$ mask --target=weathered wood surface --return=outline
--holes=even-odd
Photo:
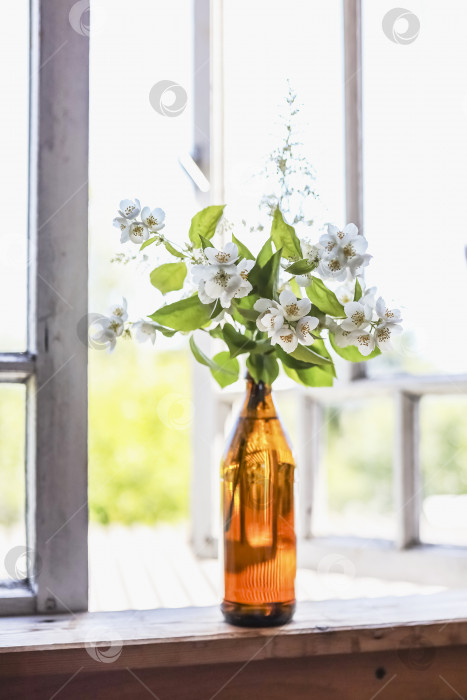
[[[151,697],[161,700],[239,700],[256,700],[264,698],[271,700],[307,700],[314,698],[321,700],[373,700],[377,697],[386,700],[457,700],[467,696],[467,647],[454,647],[447,649],[432,648],[423,656],[407,651],[404,655],[395,650],[386,652],[272,660],[252,660],[248,663],[228,663],[205,666],[188,666],[177,668],[137,668],[113,669],[111,664],[94,664],[103,667],[96,673],[80,666],[81,660],[77,658],[73,673],[60,673],[35,677],[27,676],[2,679],[0,694],[9,700],[49,700],[53,699],[80,700],[90,697],[100,700],[146,700]]]
[[[423,636],[434,647],[467,644],[467,594],[464,590],[425,596],[344,601],[334,600],[300,604],[293,622],[281,628],[254,630],[233,627],[224,623],[217,607],[134,611],[110,613],[85,613],[52,617],[39,616],[19,618],[4,618],[0,627],[0,672],[4,674],[12,670],[15,658],[27,653],[32,662],[34,655],[42,660],[36,667],[29,665],[30,673],[48,672],[54,669],[54,652],[61,651],[60,670],[65,671],[69,660],[73,661],[73,654],[68,652],[107,640],[124,648],[120,658],[114,661],[117,666],[128,661],[142,667],[146,665],[174,665],[248,660],[253,653],[258,658],[308,656],[389,650],[397,648],[408,635]],[[150,647],[149,658],[144,657]],[[5,666],[7,656],[10,664]]]

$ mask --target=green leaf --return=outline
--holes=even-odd
[[[286,223],[279,208],[275,209],[271,231],[271,237],[277,249],[282,249],[282,256],[290,259],[303,258],[302,254],[300,242],[293,227]]]
[[[355,285],[354,301],[358,301],[361,299],[362,295],[362,291],[361,286],[359,282],[358,278],[356,278]]]
[[[164,245],[168,252],[172,254],[174,256],[180,258],[185,258],[186,256],[180,251],[175,248],[169,241],[165,240],[164,241]]]
[[[335,341],[334,334],[329,333],[329,338],[332,346],[335,352],[341,357],[346,360],[353,362],[357,362],[366,361],[374,358],[381,354],[380,348],[376,348],[367,356],[362,355],[356,346],[351,345],[341,348],[337,345]]]
[[[218,382],[221,376],[228,381],[226,385],[232,383],[238,379],[239,369],[239,365],[237,360],[231,361],[227,352],[219,353],[221,355],[227,355],[226,361],[220,363],[215,359],[211,359],[197,346],[193,336],[191,336],[189,342],[190,348],[196,360],[201,364],[210,368],[211,372],[215,372],[217,376],[215,377]]]
[[[299,299],[303,296],[302,295],[301,289],[299,286],[295,278],[296,277],[294,277],[289,280],[289,284],[292,292],[294,293],[298,300]]]
[[[234,358],[241,354],[249,352],[255,349],[256,345],[255,341],[244,336],[246,335],[239,332],[230,324],[226,323],[223,328],[223,338],[229,349],[230,353],[230,357]]]
[[[234,383],[238,380],[240,368],[237,360],[230,357],[226,350],[215,355],[213,359],[216,364],[222,368],[222,372],[211,368],[211,373],[214,378],[222,388]],[[228,372],[223,371],[227,368]]]
[[[200,235],[199,238],[200,236],[201,243],[203,250],[208,247],[214,247],[212,243],[207,239],[204,236]]]
[[[262,247],[257,257],[256,262],[259,267],[263,267],[266,263],[273,255],[272,242],[271,238],[268,238]]]
[[[158,238],[160,237],[155,236],[157,237],[149,238],[143,242],[139,249],[140,251],[144,249],[155,242],[161,239]]]
[[[274,299],[277,295],[277,291],[280,267],[280,262],[283,251],[279,250],[271,256],[263,266],[260,266],[258,261],[249,274],[248,278],[259,296],[269,299]]]
[[[173,337],[176,333],[178,331],[167,328],[166,328],[158,324],[155,324],[155,326],[156,330],[163,334],[166,337]]]
[[[244,325],[251,330],[256,329],[256,319],[259,313],[252,308],[259,297],[255,295],[249,295],[240,299],[234,299],[232,302],[232,317],[238,322]]]
[[[345,316],[344,307],[342,306],[333,292],[327,288],[325,284],[318,277],[312,277],[312,284],[306,288],[307,295],[312,302],[314,304],[323,312],[333,316],[341,317]]]
[[[150,318],[160,324],[178,331],[182,331],[186,332],[195,330],[204,327],[211,319],[216,307],[216,303],[208,304],[202,304],[197,294],[188,298],[163,306],[151,315]]]
[[[297,360],[310,364],[317,365],[332,365],[332,360],[328,357],[322,355],[312,349],[312,347],[307,347],[302,345],[298,345],[296,349],[289,355]]]
[[[318,387],[331,387],[333,384],[333,375],[327,367],[316,366],[308,369],[295,369],[291,368],[282,362],[285,373],[296,382],[305,386]]]
[[[279,367],[278,362],[273,353],[265,355],[255,354],[251,355],[247,358],[246,365],[249,372],[257,384],[261,381],[265,384],[270,385],[275,381],[279,373]]]
[[[244,244],[239,241],[235,236],[236,235],[232,235],[232,241],[237,245],[239,253],[240,258],[243,258],[253,260],[255,259],[255,257]]]
[[[286,268],[285,267],[285,271],[291,274],[297,275],[301,275],[306,274],[310,272],[318,266],[315,262],[311,262],[307,259],[302,259],[293,263]]]
[[[158,289],[164,294],[168,292],[178,290],[182,288],[187,273],[187,269],[184,262],[179,262],[177,263],[170,263],[164,264],[154,269],[150,274],[150,280],[152,285]]]
[[[212,238],[215,232],[217,224],[222,216],[225,205],[213,205],[205,208],[199,212],[192,218],[189,233],[189,237],[195,248],[201,248],[201,235],[208,240]]]

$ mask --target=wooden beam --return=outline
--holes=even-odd
[[[35,367],[35,358],[33,354],[26,352],[22,353],[8,353],[0,354],[0,382],[4,383],[7,382],[25,382],[34,373]]]
[[[34,551],[35,563],[30,572],[30,578],[37,596],[37,611],[83,610],[87,607],[87,338],[80,337],[78,327],[87,316],[88,156],[89,39],[79,22],[72,26],[70,11],[76,4],[73,0],[33,0],[31,4],[31,124],[29,257],[35,263],[30,265],[29,292],[29,350],[36,355],[36,373],[28,388],[28,438],[27,519],[28,545]]]
[[[247,661],[255,651],[257,659],[354,653],[356,637],[360,652],[372,652],[393,649],[415,626],[440,647],[467,643],[467,594],[464,589],[431,595],[352,600],[333,600],[300,603],[293,621],[281,628],[248,629],[230,626],[224,622],[218,607],[149,610],[15,618],[4,618],[0,627],[0,655],[22,652],[38,653],[79,649],[102,641],[104,630],[109,636],[107,640],[126,648],[138,647],[142,661],[132,660],[136,665],[171,666]],[[158,649],[149,663],[145,655],[145,644]],[[273,650],[261,647],[267,640],[274,641]],[[125,666],[124,660],[115,662],[115,667]],[[62,666],[64,672],[72,669],[67,666]],[[2,664],[2,673],[9,673]],[[48,672],[45,665],[42,672]]]
[[[327,601],[299,605],[295,621],[281,628],[260,630],[235,628],[224,623],[217,608],[200,609],[168,610],[86,614],[67,616],[4,619],[0,633],[0,675],[2,691],[9,700],[26,697],[48,700],[61,689],[68,700],[94,695],[104,700],[117,697],[145,698],[151,694],[157,698],[245,698],[253,700],[257,697],[302,699],[373,698],[384,690],[384,697],[393,700],[454,700],[467,694],[467,596],[464,591],[430,596],[350,601]]]
[[[467,649],[463,646],[441,649],[434,647],[412,647],[406,646],[387,652],[366,654],[354,653],[345,657],[339,656],[259,660],[252,658],[248,663],[240,664],[233,662],[208,666],[180,666],[175,674],[172,668],[141,668],[128,666],[124,669],[114,669],[112,663],[95,663],[92,671],[78,664],[87,662],[84,652],[76,662],[73,673],[42,676],[11,677],[2,681],[2,688],[9,700],[19,700],[24,698],[80,700],[91,697],[107,700],[126,698],[133,700],[163,699],[190,700],[197,698],[204,700],[256,700],[264,698],[271,700],[309,700],[314,697],[323,700],[457,700],[467,697]],[[413,632],[409,639],[417,639],[417,631]]]

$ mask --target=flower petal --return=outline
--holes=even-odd
[[[270,341],[274,344],[279,344],[282,349],[287,353],[292,353],[297,347],[298,343],[298,339],[293,329],[285,327],[282,327],[274,333]]]
[[[296,332],[298,337],[301,343],[305,345],[310,345],[314,342],[315,338],[312,334],[312,330],[316,328],[320,321],[315,317],[310,316],[306,316],[297,321]]]
[[[255,302],[254,307],[253,305],[254,310],[261,312],[265,312],[275,304],[276,303],[272,300],[264,298],[260,298]]]

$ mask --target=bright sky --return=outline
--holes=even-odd
[[[466,371],[463,307],[467,272],[463,249],[467,241],[463,212],[467,182],[467,45],[464,37],[467,24],[467,4],[461,0],[446,0],[441,7],[436,0],[411,1],[410,8],[420,19],[420,36],[408,46],[391,42],[382,31],[381,19],[395,4],[390,0],[364,1],[364,118],[365,230],[374,259],[367,278],[404,308],[407,357],[416,372],[432,369],[460,372]],[[141,272],[108,265],[109,258],[121,248],[111,221],[120,198],[138,196],[146,203],[167,210],[167,234],[178,240],[186,235],[189,218],[196,209],[192,186],[177,159],[192,150],[192,37],[191,0],[133,0],[130,13],[126,0],[94,0],[96,33],[92,40],[90,183],[91,311],[101,311],[126,286],[134,302],[133,317],[152,312],[159,302],[158,293],[142,280]],[[225,2],[226,194],[234,209],[249,210],[254,189],[249,178],[261,169],[264,157],[275,144],[277,113],[289,77],[303,105],[302,120],[305,146],[318,175],[316,187],[321,196],[315,211],[317,221],[343,223],[343,93],[341,0],[234,0]],[[20,255],[24,249],[26,212],[27,55],[26,0],[9,3],[9,22],[0,27],[0,44],[10,60],[0,62],[0,83],[5,104],[0,135],[0,181],[9,223],[1,229],[3,255],[0,264],[0,295],[9,302],[2,306],[1,350],[24,349],[25,274]],[[183,85],[188,93],[188,106],[180,116],[169,118],[156,113],[149,101],[150,88],[166,78]]]

